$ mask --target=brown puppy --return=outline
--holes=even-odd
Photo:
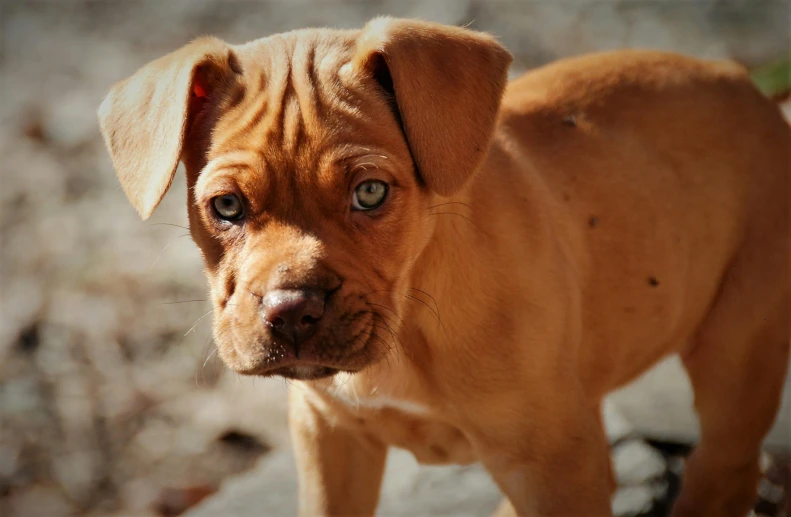
[[[683,491],[674,511],[677,516],[744,516],[754,501],[761,441],[775,418],[789,354],[789,126],[735,64],[703,62],[666,53],[627,51],[567,59],[534,71],[505,86],[510,54],[486,34],[428,23],[384,18],[356,31],[303,30],[233,46],[212,38],[201,39],[150,64],[114,87],[100,109],[101,127],[123,187],[140,214],[148,218],[166,192],[181,158],[188,172],[190,232],[204,254],[215,312],[215,339],[222,359],[239,373],[293,378],[291,420],[300,476],[300,512],[304,515],[369,515],[374,513],[388,445],[408,448],[424,463],[482,461],[510,501],[501,510],[526,515],[610,515],[608,454],[599,416],[600,399],[669,353],[680,353],[694,385],[703,438],[688,466]]]

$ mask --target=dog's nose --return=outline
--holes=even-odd
[[[315,333],[317,324],[324,312],[326,294],[316,291],[288,289],[278,289],[267,292],[262,299],[262,315],[265,321],[269,325],[278,333],[296,345],[307,339]]]

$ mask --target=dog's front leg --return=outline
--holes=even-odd
[[[309,392],[297,385],[289,389],[289,422],[298,473],[298,515],[302,517],[336,516],[351,517],[373,516],[375,512],[387,453],[387,446],[367,436],[334,425],[311,401]]]
[[[481,437],[477,446],[484,464],[511,503],[501,505],[498,515],[541,516],[611,517],[607,440],[593,412],[584,403],[570,407],[560,408],[545,417],[533,414],[530,422],[504,422],[500,430]]]

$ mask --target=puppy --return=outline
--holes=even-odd
[[[741,67],[649,51],[610,52],[562,60],[533,71],[506,85],[511,55],[487,34],[419,21],[379,18],[359,30],[301,30],[236,46],[204,37],[146,66],[113,87],[100,109],[100,127],[124,190],[141,216],[147,219],[168,189],[180,159],[187,169],[190,232],[204,256],[214,310],[214,337],[223,362],[241,374],[291,378],[290,418],[299,474],[300,515],[373,515],[388,446],[407,448],[423,463],[483,463],[508,499],[499,508],[504,515],[611,516],[608,447],[599,416],[601,398],[670,353],[680,353],[694,387],[702,438],[688,466],[674,516],[744,516],[755,499],[760,445],[776,414],[789,357],[789,128],[774,105],[756,90]]]

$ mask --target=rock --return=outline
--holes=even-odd
[[[634,486],[648,483],[663,476],[667,469],[667,463],[664,457],[656,450],[640,439],[635,439],[618,444],[613,450],[611,455],[613,466],[618,484],[622,486]]]
[[[652,508],[654,499],[654,491],[651,486],[643,485],[639,485],[619,488],[614,495],[612,504],[613,512],[616,517],[634,517],[649,511]]]
[[[609,442],[613,444],[630,437],[634,436],[636,432],[634,425],[627,419],[622,414],[616,405],[609,400],[605,400],[602,406],[602,419]]]

